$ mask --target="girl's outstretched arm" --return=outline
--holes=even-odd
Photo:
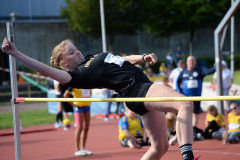
[[[155,54],[153,52],[152,54],[148,54],[143,57],[144,56],[140,55],[133,55],[124,57],[126,61],[128,61],[134,65],[136,65],[144,62],[145,61],[151,62],[149,63],[152,65],[153,65],[157,62],[157,58]],[[142,57],[143,58],[145,59],[143,61]]]
[[[10,42],[6,37],[3,41],[2,47],[2,51],[14,57],[21,62],[26,66],[37,72],[39,72],[48,76],[60,82],[61,83],[66,83],[70,81],[72,77],[71,77],[69,73],[66,72],[49,66],[44,64],[23,54],[17,50],[17,49],[12,42]]]

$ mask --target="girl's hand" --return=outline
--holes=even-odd
[[[144,57],[145,61],[150,61],[150,64],[153,65],[157,62],[157,57],[154,53],[150,53],[152,54],[149,54],[145,56]]]
[[[17,54],[18,51],[17,50],[13,43],[11,42],[5,37],[3,41],[2,47],[2,51],[8,54],[13,56]]]

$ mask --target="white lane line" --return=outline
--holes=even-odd
[[[193,152],[203,152],[210,153],[223,154],[229,154],[240,155],[239,153],[235,153],[225,152],[220,152],[212,151],[198,150],[193,150]]]
[[[222,154],[232,154],[240,156],[240,153],[236,153],[224,152],[208,151],[202,150],[193,150],[193,152],[203,152],[207,153]],[[111,150],[96,152],[93,153],[95,154],[110,153],[114,152],[127,151],[130,149],[128,148],[122,148],[124,149]],[[76,157],[73,155],[69,155],[67,156],[55,157],[44,159],[36,159],[39,160],[50,160],[54,159],[67,158]],[[179,149],[171,149],[171,148],[168,150],[175,151],[179,151],[180,153]],[[146,149],[151,148],[148,146],[145,146],[141,148]]]

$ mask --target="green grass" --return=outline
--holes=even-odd
[[[48,113],[48,109],[41,109],[37,110],[25,111],[20,111],[19,114],[20,119],[22,127],[29,126],[33,126],[47,124],[55,123],[56,117],[56,116],[57,115]],[[11,112],[9,113],[0,113],[0,129],[13,128],[13,113]],[[69,118],[72,122],[73,120],[73,116],[69,115]]]

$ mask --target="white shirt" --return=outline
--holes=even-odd
[[[229,88],[230,85],[229,80],[229,79],[233,79],[233,74],[232,76],[231,71],[227,68],[225,68],[222,72],[223,87],[224,89]],[[215,72],[213,78],[216,79],[217,77],[217,72]]]
[[[173,59],[172,56],[168,55],[167,54],[166,59],[170,61],[171,65],[173,63]]]
[[[176,86],[177,80],[179,75],[183,69],[181,68],[175,68],[175,70],[174,68],[169,76],[170,77],[168,78],[173,80],[173,84],[172,85],[174,90],[176,90]]]
[[[55,90],[55,94],[58,95],[62,94],[61,93],[60,91]],[[59,82],[55,80],[54,81],[54,86],[58,84]]]

